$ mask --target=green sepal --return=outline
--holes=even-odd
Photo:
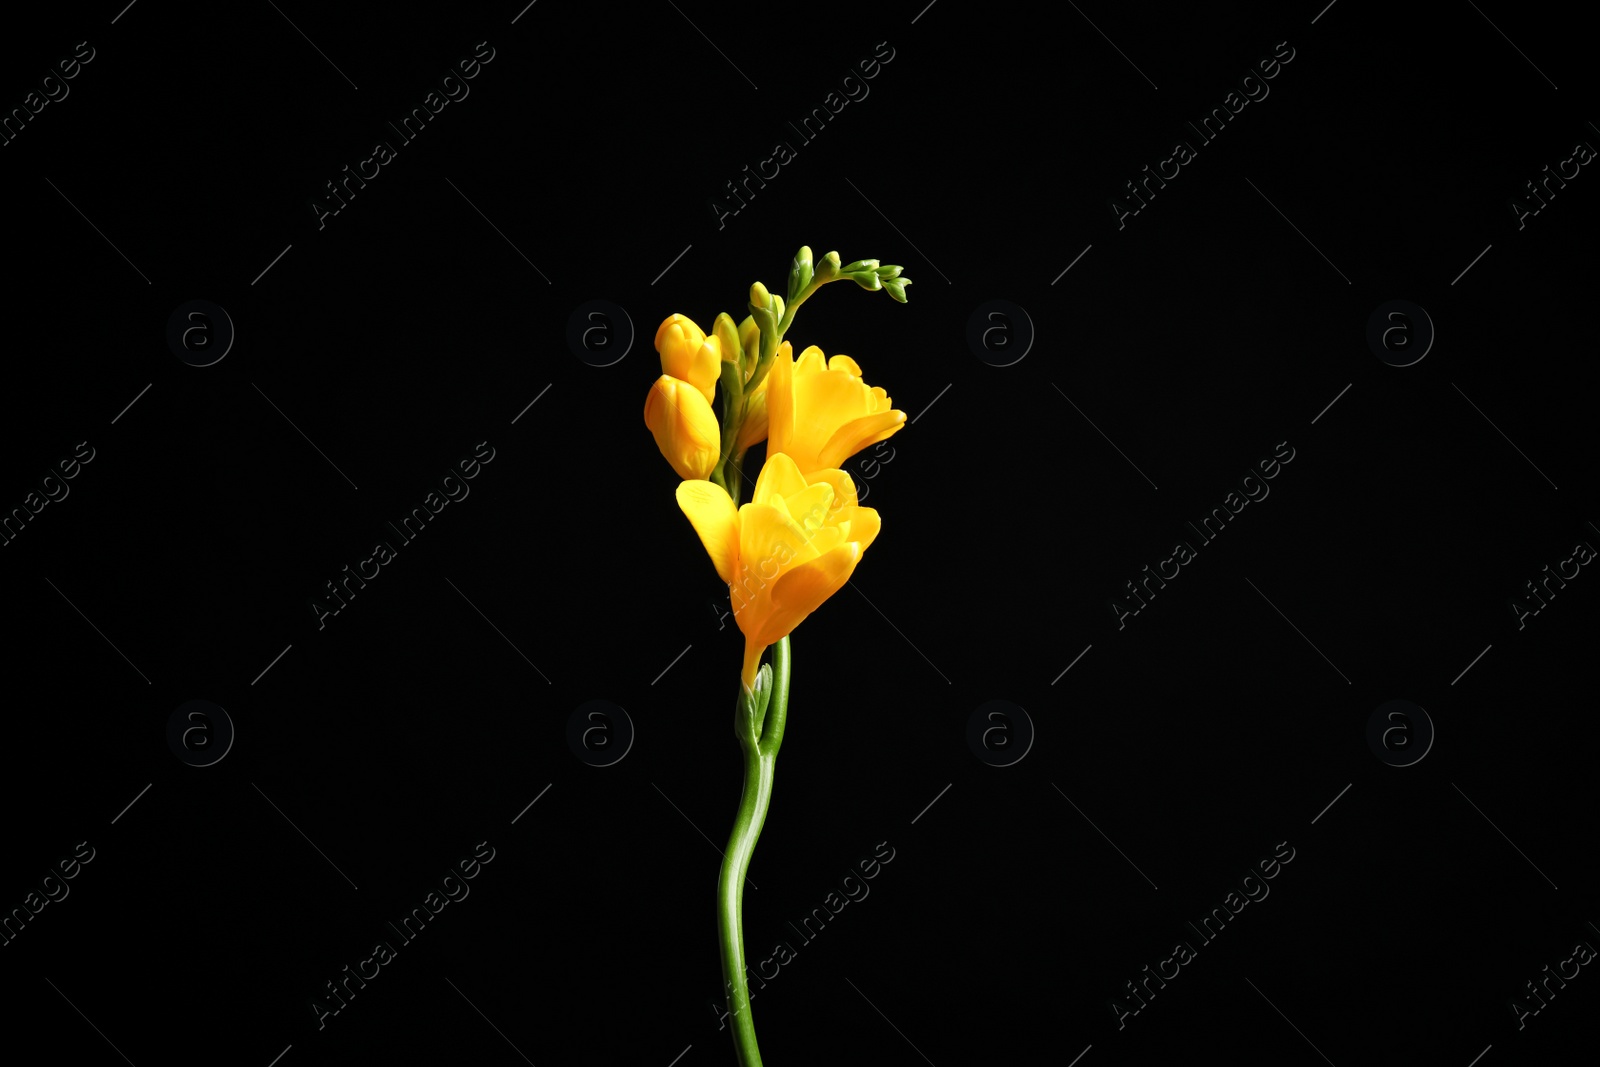
[[[741,689],[735,723],[735,732],[742,744],[754,744],[760,740],[772,693],[772,669],[770,664],[762,664],[758,672],[754,690]]]
[[[742,379],[743,375],[738,363],[724,360],[720,365],[720,382],[722,397],[722,426],[723,452],[726,453],[728,443],[733,440],[738,428],[738,415],[742,413],[744,395]]]
[[[812,252],[809,246],[802,246],[796,254],[792,263],[788,281],[787,302],[792,303],[811,285],[814,274]]]

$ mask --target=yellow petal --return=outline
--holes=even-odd
[[[834,513],[838,513],[841,509],[855,507],[858,501],[857,490],[850,475],[842,469],[821,469],[807,473],[806,478],[810,483],[825,482],[833,488],[834,496],[831,508]]]
[[[796,362],[795,370],[797,375],[803,374],[807,375],[817,373],[826,369],[827,365],[824,354],[821,349],[813,345],[803,350]]]
[[[857,544],[862,552],[870,546],[879,534],[881,527],[881,519],[875,508],[856,507],[848,520],[850,528],[849,540]]]
[[[676,492],[678,504],[697,532],[721,579],[731,583],[737,567],[739,548],[739,516],[731,498],[723,488],[707,480],[687,480],[680,483]]]
[[[742,681],[745,689],[753,690],[755,686],[760,664],[760,660],[767,646],[747,635],[744,661],[742,673]]]
[[[890,410],[855,419],[841,426],[818,453],[819,462],[831,466],[838,466],[869,445],[885,440],[905,426],[905,412],[898,410]]]
[[[666,318],[658,328],[654,341],[656,350],[660,353],[669,327],[676,325],[693,341],[695,348],[704,342],[705,333],[692,320],[685,316],[674,313]]]
[[[742,574],[754,574],[764,580],[776,574],[777,570],[802,552],[807,540],[805,533],[782,511],[769,505],[752,503],[739,507],[739,553]]]
[[[792,389],[793,364],[790,343],[786,341],[781,343],[763,381],[767,383],[768,447],[769,453],[785,451],[785,444],[793,432],[794,410]]]
[[[804,530],[810,533],[820,530],[831,520],[834,489],[826,482],[814,482],[800,492],[790,495],[786,501],[786,506],[791,519]]]
[[[862,377],[862,371],[853,359],[845,355],[840,354],[831,357],[828,361],[828,369],[846,372],[858,380]]]
[[[651,387],[644,409],[644,421],[652,433],[661,452],[682,479],[706,479],[720,458],[720,427],[708,401],[693,387],[671,376],[663,375]]]
[[[860,545],[852,542],[839,545],[816,559],[801,565],[781,575],[775,584],[772,593],[773,609],[760,636],[769,644],[787,634],[848,581],[861,555]]]
[[[786,499],[807,488],[808,483],[792,458],[780,451],[768,456],[759,474],[751,499],[762,503],[775,494]]]

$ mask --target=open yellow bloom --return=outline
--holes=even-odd
[[[814,345],[805,349],[797,361],[791,361],[787,342],[779,350],[767,376],[771,383],[767,390],[768,452],[788,454],[803,472],[838,468],[863,448],[888,438],[905,425],[905,412],[894,409],[884,388],[867,386],[854,359],[839,354],[826,361],[821,350]]]
[[[645,423],[652,433],[661,452],[682,479],[707,479],[720,459],[720,426],[708,400],[692,385],[664,373],[656,380],[648,394],[644,410]]]
[[[685,315],[673,314],[663,321],[656,334],[655,346],[660,356],[663,373],[694,386],[710,404],[721,372],[720,340],[714,335],[709,336]]]
[[[685,481],[677,488],[678,503],[695,528],[719,575],[729,584],[737,623],[747,640],[742,677],[745,687],[753,688],[764,649],[784,637],[848,581],[861,555],[877,536],[881,524],[876,510],[858,506],[855,486],[847,472],[833,468],[803,474],[792,458],[780,452],[769,455],[757,480],[751,502],[736,509],[724,489],[709,481]]]

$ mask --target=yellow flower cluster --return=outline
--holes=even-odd
[[[878,511],[858,506],[855,484],[841,467],[853,454],[898,432],[907,420],[882,387],[867,386],[858,363],[846,355],[827,357],[813,345],[794,359],[789,342],[781,343],[764,377],[729,417],[739,419],[731,444],[736,461],[748,447],[766,440],[768,453],[749,502],[739,506],[723,487],[708,479],[720,464],[723,432],[711,403],[726,360],[741,368],[740,353],[681,314],[666,318],[655,336],[663,370],[646,399],[644,418],[660,450],[681,478],[676,497],[734,598],[736,620],[747,641],[742,676],[746,688],[753,686],[763,650],[783,637],[848,581],[860,557],[879,532]],[[737,329],[740,348],[753,353],[759,331],[752,317]]]

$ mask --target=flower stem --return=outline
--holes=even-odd
[[[773,785],[775,762],[785,728],[790,672],[789,639],[787,635],[773,646],[772,690],[764,717],[758,721],[748,700],[741,698],[734,728],[744,755],[745,772],[741,799],[720,872],[718,888],[718,928],[727,1005],[733,1021],[732,1034],[740,1067],[762,1067],[750,1006],[742,932],[742,892],[748,867],[769,807]]]

